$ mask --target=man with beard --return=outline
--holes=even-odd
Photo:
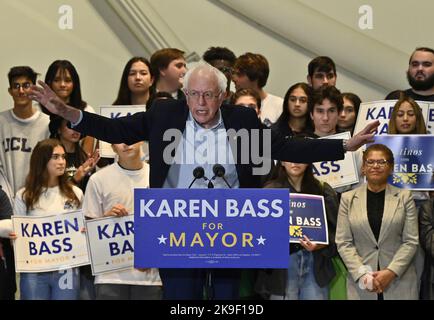
[[[397,90],[390,93],[386,96],[386,100],[398,99],[401,92],[417,101],[434,101],[434,49],[426,47],[420,47],[415,49],[410,58],[407,73],[407,79],[411,87],[404,91]]]

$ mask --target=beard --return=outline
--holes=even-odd
[[[418,91],[426,91],[432,89],[434,86],[434,74],[423,80],[417,80],[409,74],[408,70],[407,73],[407,78],[408,82],[412,88]]]

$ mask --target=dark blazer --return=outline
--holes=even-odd
[[[164,162],[163,156],[164,150],[172,141],[162,141],[164,133],[170,129],[177,129],[184,132],[189,112],[186,100],[167,100],[157,101],[149,111],[137,113],[131,116],[114,119],[107,118],[94,114],[83,112],[83,120],[73,129],[82,133],[110,143],[125,143],[129,145],[144,140],[149,141],[150,181],[150,187],[158,188],[162,187],[169,171],[170,165]],[[336,140],[326,139],[322,140],[306,139],[295,139],[272,132],[271,137],[271,155],[273,159],[286,161],[306,163],[320,161],[344,159],[342,140]],[[247,129],[250,135],[252,129],[257,129],[263,134],[263,128],[254,110],[243,107],[224,105],[220,109],[226,130],[233,129],[237,131],[241,129]],[[241,164],[241,152],[238,151],[236,168],[241,188],[253,188],[261,186],[259,176],[251,175],[254,164],[249,154],[249,164]],[[260,151],[263,146],[259,145]],[[241,139],[237,141],[239,145]]]

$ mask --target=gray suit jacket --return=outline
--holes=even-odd
[[[376,294],[360,288],[357,282],[361,276],[370,271],[376,271],[378,265],[381,270],[388,268],[398,275],[384,292],[384,299],[388,300],[397,299],[418,299],[418,282],[415,269],[414,258],[418,245],[418,228],[417,211],[410,192],[387,184],[384,211],[378,243],[371,229],[367,216],[367,184],[361,186],[342,195],[338,218],[336,234],[336,242],[339,253],[349,271],[347,282],[348,299],[378,299]]]

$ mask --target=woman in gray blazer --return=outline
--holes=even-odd
[[[366,175],[367,183],[342,195],[338,218],[336,234],[336,243],[338,251],[348,270],[347,289],[348,299],[378,300],[409,299],[418,299],[418,289],[414,258],[418,245],[418,229],[417,212],[410,191],[397,188],[388,184],[387,180],[393,169],[394,161],[393,155],[389,148],[380,144],[375,144],[368,147],[363,156],[362,172]]]

